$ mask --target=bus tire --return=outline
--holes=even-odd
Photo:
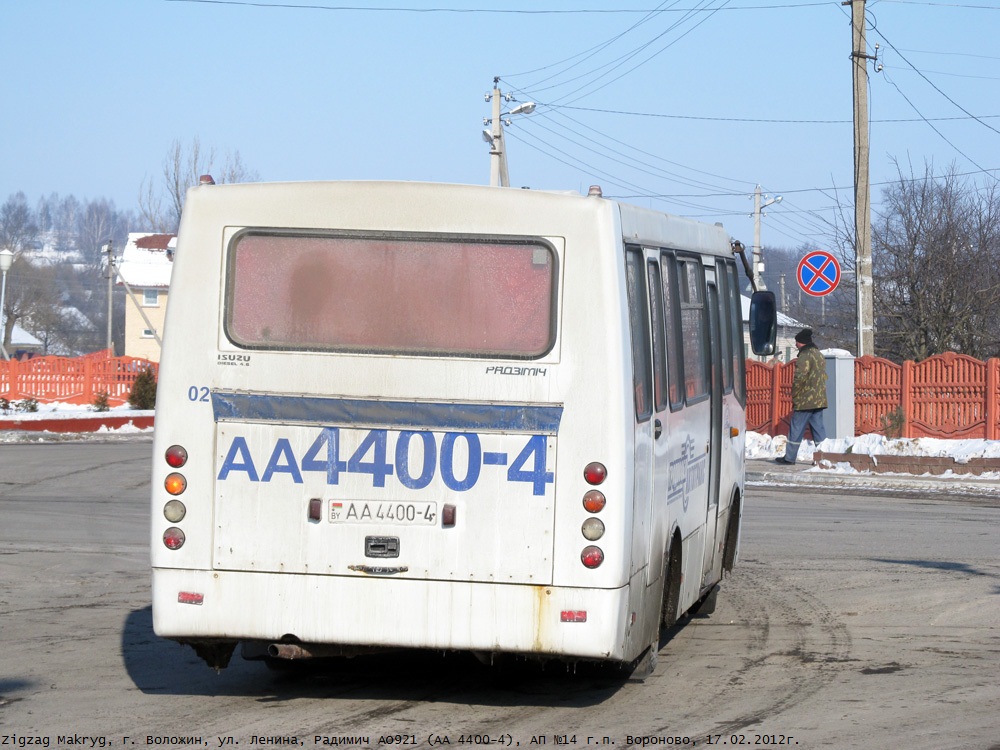
[[[667,628],[672,627],[677,621],[679,617],[679,608],[682,566],[681,551],[681,543],[678,537],[671,542],[668,552],[666,569],[664,576],[664,588],[661,613],[661,621],[663,626]]]

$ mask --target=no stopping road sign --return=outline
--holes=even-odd
[[[799,263],[796,276],[799,286],[803,291],[812,296],[819,297],[824,296],[832,292],[838,286],[841,276],[841,269],[838,261],[833,255],[826,251],[818,250],[808,253]]]

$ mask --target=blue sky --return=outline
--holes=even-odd
[[[0,97],[0,201],[20,189],[32,203],[51,192],[113,199],[118,208],[134,208],[143,178],[159,178],[170,143],[197,138],[220,156],[233,150],[265,180],[394,179],[486,184],[489,179],[488,145],[480,137],[494,75],[519,101],[538,101],[536,113],[514,118],[506,132],[512,185],[579,191],[600,183],[607,195],[724,225],[749,246],[753,235],[751,194],[756,183],[783,202],[770,207],[762,225],[763,245],[826,247],[838,197],[852,217],[852,117],[850,8],[834,2],[782,0],[596,0],[451,0],[370,2],[325,0],[284,0],[280,3],[200,0],[5,0],[0,7]],[[870,72],[871,176],[876,210],[881,186],[896,175],[893,158],[921,173],[927,161],[941,173],[952,164],[983,186],[1000,178],[1000,0],[971,0],[967,3],[877,0],[868,3],[869,54],[877,41],[883,73]]]

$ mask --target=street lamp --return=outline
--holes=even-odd
[[[3,343],[5,337],[6,329],[5,297],[7,273],[13,264],[14,254],[11,250],[6,248],[0,251],[0,271],[2,271],[2,282],[0,282],[0,349],[5,360],[9,361],[10,357]]]
[[[495,78],[492,94],[486,93],[486,101],[492,101],[492,118],[484,118],[484,125],[492,125],[491,130],[482,130],[483,140],[490,144],[491,166],[491,186],[509,187],[509,181],[503,127],[511,123],[510,116],[526,114],[531,114],[536,108],[536,104],[532,102],[523,103],[504,113],[501,113],[501,101],[512,101],[512,96],[508,94],[502,94],[498,86],[499,79]]]

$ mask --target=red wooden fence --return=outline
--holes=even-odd
[[[898,432],[898,437],[975,438],[1000,439],[1000,358],[983,361],[947,352],[917,363],[907,361],[902,366],[870,355],[855,360],[855,434]],[[107,394],[109,406],[125,404],[137,376],[146,368],[158,369],[157,364],[141,358],[111,357],[107,350],[78,358],[40,357],[25,361],[0,361],[0,397],[12,401],[32,398],[42,403],[56,401],[90,405],[101,392]],[[764,364],[747,360],[747,429],[770,435],[787,434],[791,412],[791,391],[795,362]]]
[[[144,369],[151,368],[157,373],[157,364],[144,359],[128,357],[111,357],[109,350],[92,354],[74,358],[48,356],[22,361],[0,361],[0,397],[11,401],[34,399],[41,403],[57,401],[78,404],[92,404],[100,393],[106,393],[110,407],[126,403],[136,378]]]
[[[919,437],[1000,439],[1000,359],[993,358],[985,362],[950,352],[929,358],[919,363],[908,361],[900,365],[881,358],[866,356],[855,360],[855,435],[876,433],[909,438]],[[787,434],[791,408],[791,387],[795,362],[764,364],[747,360],[748,429],[765,434]]]

